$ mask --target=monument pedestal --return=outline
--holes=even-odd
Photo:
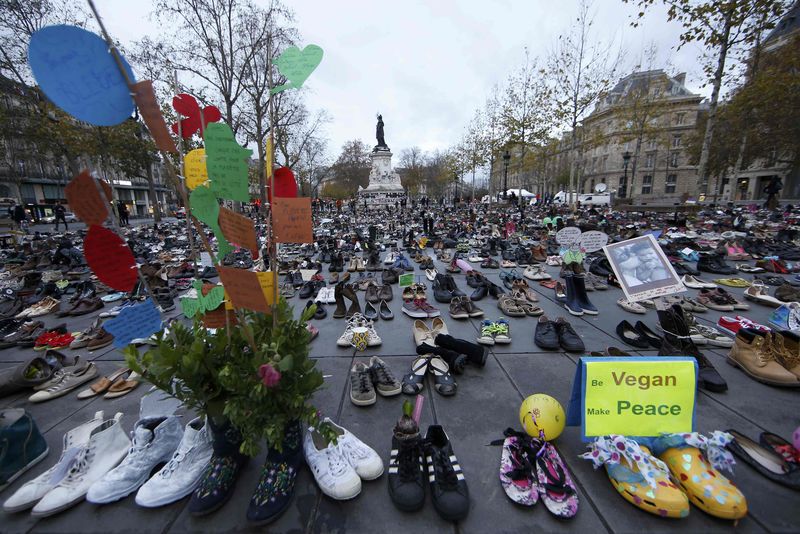
[[[366,201],[367,208],[373,207],[394,206],[394,203],[405,199],[406,195],[399,176],[392,168],[391,161],[393,154],[387,146],[376,146],[370,154],[371,166],[368,186],[364,188],[359,187],[358,198],[360,202]]]

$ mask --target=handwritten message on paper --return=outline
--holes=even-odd
[[[608,235],[602,232],[592,230],[594,231],[588,231],[581,234],[578,241],[581,247],[587,252],[594,252],[603,248],[608,242]]]
[[[256,272],[266,303],[271,306],[274,302],[274,291],[275,277],[273,272],[270,271],[266,272]]]
[[[258,248],[258,244],[253,221],[249,218],[222,207],[220,207],[218,219],[219,226],[226,239],[231,243],[243,248],[249,249],[254,259],[258,259],[259,255]]]
[[[162,329],[162,322],[159,310],[150,298],[142,303],[123,309],[118,316],[105,322],[102,327],[114,336],[114,346],[119,349],[128,345],[135,339],[146,338]]]
[[[308,45],[302,50],[295,46],[290,46],[276,59],[275,63],[281,73],[290,81],[286,84],[276,87],[271,90],[272,94],[291,88],[300,88],[310,75],[317,67],[320,64],[323,57],[323,49],[317,45]]]
[[[138,276],[135,260],[131,250],[125,242],[115,233],[98,225],[91,225],[84,241],[84,255],[90,268],[98,278],[102,282],[116,290],[127,292],[132,290]]]
[[[205,149],[194,149],[186,154],[184,158],[184,175],[186,182],[187,189],[193,190],[201,185],[205,185],[209,179],[206,161],[206,154]]]
[[[252,150],[244,148],[238,144],[229,126],[223,123],[214,123],[208,125],[205,132],[205,141],[207,158],[206,162],[212,190],[217,197],[245,202],[250,201],[248,185],[248,161],[252,154]]]
[[[558,244],[568,246],[573,244],[577,242],[581,234],[581,230],[576,227],[565,227],[557,232],[556,236],[556,240]]]
[[[294,198],[285,198],[275,197],[272,202],[274,234],[277,243],[313,243],[312,222],[312,216],[310,198],[306,197]]]
[[[37,83],[46,96],[57,106],[77,119],[98,126],[112,126],[120,123],[132,116],[134,107],[129,88],[104,40],[97,35],[76,26],[55,25],[45,27],[32,34],[28,50],[28,61]],[[125,59],[121,58],[125,70],[132,83],[136,79]]]
[[[234,307],[247,309],[258,312],[267,313],[271,310],[265,298],[261,282],[257,273],[250,271],[239,269],[222,267],[218,267],[219,275],[226,292],[230,298]]]
[[[89,173],[87,169],[80,174],[73,178],[65,188],[65,195],[73,212],[83,222],[88,225],[101,225],[109,215],[109,203],[107,199],[112,198],[112,190],[107,182],[99,180],[100,185],[105,192],[106,198],[102,198],[93,177]]]
[[[159,150],[167,152],[177,152],[175,144],[168,130],[160,108],[158,104],[151,80],[145,80],[137,83],[133,86],[134,92],[133,96],[141,115]]]
[[[185,296],[180,299],[181,309],[183,313],[187,318],[191,318],[198,314],[202,314],[215,309],[221,305],[224,299],[225,292],[222,286],[216,286],[204,288],[201,281],[195,279],[193,286],[196,291],[197,298],[189,298]]]

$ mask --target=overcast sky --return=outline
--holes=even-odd
[[[323,62],[305,84],[310,109],[327,109],[333,121],[327,126],[330,158],[335,158],[345,140],[360,138],[371,146],[375,144],[374,131],[377,111],[384,115],[386,141],[395,154],[415,144],[424,150],[445,149],[457,142],[475,109],[481,105],[493,85],[501,82],[524,61],[524,47],[528,47],[532,56],[546,57],[560,33],[567,32],[577,14],[578,0],[426,0],[408,0],[389,2],[350,0],[293,0],[287,3],[294,11],[304,44],[319,44],[325,51]],[[629,26],[638,9],[619,0],[595,0],[591,10],[595,16],[595,32],[597,39],[622,41],[627,51],[627,71],[641,58],[642,50],[653,42],[658,48],[660,65],[674,73],[686,71],[688,88],[706,95],[699,60],[701,50],[694,44],[676,52],[680,26],[666,22],[665,10],[659,5],[648,14],[638,29]],[[157,31],[150,19],[150,0],[97,0],[97,5],[113,37],[127,43]]]

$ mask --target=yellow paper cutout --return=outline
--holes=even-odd
[[[206,156],[205,149],[195,149],[186,154],[184,161],[184,174],[186,181],[186,185],[188,189],[192,190],[201,185],[205,184],[209,180],[206,162]]]

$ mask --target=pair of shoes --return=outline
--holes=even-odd
[[[594,315],[598,315],[599,311],[597,307],[590,302],[587,295],[587,291],[585,283],[585,274],[575,275],[568,274],[564,277],[565,281],[565,293],[563,302],[564,306],[571,315],[580,316],[585,314]]]
[[[632,313],[641,314],[646,314],[647,311],[645,307],[640,304],[636,302],[631,301],[624,297],[622,297],[617,300],[617,304],[625,310]]]
[[[35,403],[54,399],[64,395],[96,377],[98,373],[96,366],[92,363],[80,359],[80,357],[76,357],[73,364],[58,369],[50,380],[35,387],[36,392],[30,396],[28,400]],[[48,351],[49,355],[56,351]]]
[[[337,500],[349,500],[359,495],[362,488],[362,479],[368,481],[377,479],[383,474],[384,466],[379,455],[346,429],[332,422],[328,417],[322,423],[329,425],[338,436],[335,444],[328,442],[319,431],[310,427],[303,435],[303,450],[306,461],[321,491],[330,498]]]
[[[360,313],[355,313],[347,320],[347,324],[344,333],[337,339],[337,346],[342,347],[355,347],[359,350],[364,350],[368,347],[373,347],[381,345],[382,340],[375,331],[373,322]]]
[[[793,350],[789,350],[786,345],[786,338],[783,334],[775,332],[764,332],[747,328],[741,328],[737,333],[730,351],[727,357],[727,362],[733,366],[741,369],[753,379],[769,385],[785,387],[800,387],[800,358],[797,341],[793,340]],[[793,334],[787,333],[787,337]]]
[[[440,317],[440,311],[428,303],[426,298],[415,298],[412,300],[405,300],[401,310],[410,317],[418,319]]]
[[[450,275],[437,274],[433,282],[434,297],[437,302],[444,303],[450,303],[454,297],[461,297],[466,295],[458,288],[452,276]]]
[[[476,306],[468,296],[454,296],[450,302],[449,311],[451,317],[455,319],[466,319],[484,316],[484,311],[480,308]]]
[[[448,436],[440,425],[430,425],[424,439],[421,437],[417,423],[406,413],[393,429],[392,446],[389,463],[388,485],[390,498],[398,509],[408,512],[419,510],[424,506],[426,479],[430,488],[433,506],[442,518],[449,521],[457,521],[465,518],[469,511],[469,494],[465,478]]]
[[[546,280],[552,277],[546,272],[541,264],[532,264],[527,266],[523,272],[523,276],[529,279],[534,280]]]
[[[624,320],[616,326],[616,332],[619,338],[625,343],[633,347],[643,349],[647,349],[651,347],[656,348],[660,348],[663,340],[645,324],[641,321],[637,321],[635,326],[630,324],[627,320]]]
[[[542,315],[538,320],[534,336],[534,343],[539,347],[546,350],[558,350],[560,347],[569,352],[582,352],[586,350],[583,341],[577,334],[571,325],[561,316],[554,322],[548,319],[546,315]]]
[[[483,320],[481,324],[481,331],[476,343],[491,346],[497,344],[507,344],[511,343],[510,326],[508,322],[504,317],[494,321],[490,320]]]
[[[800,452],[790,443],[778,435],[768,432],[761,432],[758,443],[738,431],[730,429],[725,431],[733,437],[733,441],[727,444],[727,448],[765,477],[777,483],[796,490],[800,489]]]
[[[377,400],[376,392],[382,396],[388,397],[400,394],[402,388],[400,383],[389,370],[384,361],[374,355],[370,360],[368,366],[366,362],[356,361],[350,372],[350,398],[352,403],[358,406],[366,406],[374,404]]]
[[[570,476],[568,468],[553,444],[544,440],[533,438],[524,433],[508,428],[504,433],[505,439],[492,442],[491,445],[502,445],[500,468],[500,482],[508,498],[519,505],[531,507],[541,500],[549,512],[560,518],[573,518],[578,510],[578,496],[577,489]]]
[[[336,304],[336,308],[333,314],[333,318],[337,319],[346,317],[349,318],[357,314],[361,315],[361,309],[357,294],[351,285],[346,284],[343,282],[339,282],[334,289],[334,300]],[[348,309],[345,304],[344,298],[346,298],[352,302]]]

